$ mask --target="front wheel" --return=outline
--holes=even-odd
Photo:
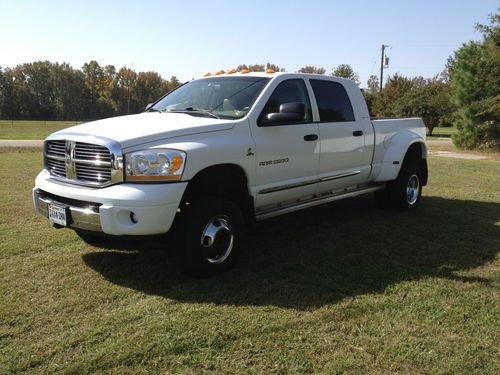
[[[208,277],[225,271],[233,265],[240,254],[244,225],[242,215],[238,207],[227,199],[215,197],[207,197],[206,199],[191,203],[181,215],[181,237],[179,253],[183,269],[188,273],[200,277]]]

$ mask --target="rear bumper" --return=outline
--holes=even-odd
[[[37,177],[33,195],[35,210],[44,216],[48,218],[48,205],[53,204],[66,207],[69,212],[67,226],[71,228],[104,233],[115,236],[134,235],[154,235],[168,232],[174,220],[187,183],[155,184],[128,184],[124,183],[98,189],[60,183],[51,179],[46,172],[42,171]]]

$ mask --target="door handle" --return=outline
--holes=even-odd
[[[359,130],[357,130],[353,132],[353,136],[358,137],[363,135],[364,134],[363,131]]]
[[[309,135],[305,135],[304,138],[305,141],[316,141],[318,139],[318,135],[316,134],[307,134]]]

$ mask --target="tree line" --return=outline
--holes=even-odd
[[[389,77],[380,92],[378,76],[369,76],[364,93],[371,115],[375,117],[422,117],[430,135],[436,126],[456,126],[458,132],[453,139],[456,145],[465,148],[481,148],[500,150],[500,15],[491,15],[489,25],[476,25],[476,29],[483,33],[483,41],[465,43],[447,61],[445,70],[433,78],[415,77],[406,77],[397,73]],[[0,69],[0,119],[36,119],[75,120],[94,119],[140,112],[150,103],[182,84],[174,75],[167,81],[155,72],[139,72],[123,67],[118,70],[112,65],[101,66],[95,61],[88,62],[80,69],[74,69],[68,64],[40,61],[18,65],[13,68]],[[331,71],[330,75],[352,79],[360,86],[359,76],[349,64],[341,64]],[[270,69],[277,71],[286,71],[282,67],[269,62],[265,64],[240,64],[235,70],[263,71]],[[326,74],[326,68],[307,65],[297,71],[304,73]]]
[[[112,65],[102,66],[97,62],[93,60],[84,64],[81,69],[75,69],[65,63],[54,63],[47,61],[40,61],[22,64],[12,68],[0,69],[0,118],[7,119],[81,120],[88,119],[94,119],[141,112],[148,103],[155,101],[163,94],[181,85],[179,81],[174,75],[170,80],[163,79],[157,72],[137,72],[124,66],[118,70]]]
[[[403,116],[417,116],[423,118],[431,135],[435,126],[455,126],[458,132],[452,136],[454,142],[459,148],[500,150],[500,14],[490,15],[490,25],[477,24],[475,28],[483,34],[482,41],[471,41],[463,44],[448,60],[444,71],[432,79],[410,78],[396,74],[388,79],[382,91],[378,92],[378,78],[374,76],[370,77],[365,95],[372,115],[384,117]]]

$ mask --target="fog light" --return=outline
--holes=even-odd
[[[137,216],[134,212],[130,212],[130,220],[135,224],[137,224],[138,220]]]

